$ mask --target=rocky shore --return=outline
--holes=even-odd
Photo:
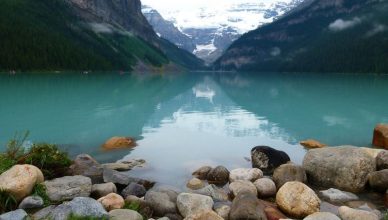
[[[294,219],[317,220],[369,220],[388,219],[387,211],[388,205],[388,150],[348,146],[328,147],[315,141],[310,140],[303,142],[303,146],[314,148],[308,150],[301,165],[293,163],[286,153],[267,146],[256,146],[251,151],[252,168],[241,168],[230,170],[223,166],[211,167],[207,165],[192,171],[192,179],[188,179],[186,189],[180,189],[170,186],[162,186],[151,181],[131,176],[130,169],[144,165],[144,160],[132,160],[101,164],[89,155],[83,154],[76,157],[65,176],[47,180],[39,168],[27,164],[14,166],[0,175],[0,189],[9,193],[17,200],[18,206],[16,210],[0,215],[0,220],[49,219],[60,220],[91,219],[138,220],[146,219],[181,220],[214,220],[223,219],[238,220],[242,219],[263,220]],[[40,184],[45,192],[40,196],[32,195],[33,188]]]

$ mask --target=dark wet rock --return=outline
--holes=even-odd
[[[208,173],[212,170],[212,167],[208,166],[204,166],[200,168],[192,173],[193,176],[197,177],[197,178],[202,180],[206,180],[207,178]]]
[[[274,173],[273,174],[273,179],[275,183],[277,188],[279,188],[285,184],[287,182],[296,181],[304,183],[308,182],[307,181],[307,176],[305,171],[303,167],[295,164],[293,163],[288,163],[282,165],[275,169]]]
[[[25,198],[24,198],[20,204],[19,205],[19,209],[25,209],[42,208],[44,206],[44,202],[42,198],[38,196],[30,196]]]
[[[98,199],[111,193],[117,193],[117,188],[115,184],[110,182],[110,183],[97,184],[93,185],[92,186],[91,196]]]
[[[255,195],[248,193],[242,193],[237,195],[237,196],[233,201],[230,212],[229,219],[232,220],[239,220],[243,219],[256,220],[268,220],[264,211],[264,207],[260,204],[260,202]]]
[[[181,220],[184,218],[180,215],[178,214],[174,214],[171,213],[167,214],[164,216],[168,218],[171,220]]]
[[[322,198],[329,202],[334,203],[340,203],[357,200],[359,199],[358,196],[352,193],[339,190],[338,189],[330,188],[330,189],[322,191],[320,191]]]
[[[28,220],[29,218],[27,213],[22,209],[17,209],[17,210],[5,213],[1,215],[0,216],[0,220]]]
[[[111,182],[115,184],[118,184],[123,186],[127,186],[131,183],[137,183],[144,186],[147,189],[149,189],[153,187],[155,183],[154,182],[138,178],[131,177],[128,173],[116,171],[117,170],[104,169],[103,174],[103,178],[105,183]]]
[[[351,146],[341,146],[339,147],[332,147],[317,149],[313,149],[308,151],[304,158],[303,167],[307,173],[308,181],[310,184],[322,187],[333,188],[351,192],[359,192],[364,189],[368,180],[368,174],[376,170],[375,159],[362,149]]]
[[[385,151],[382,151],[377,155],[376,160],[376,164],[377,170],[381,170],[388,169],[388,151],[384,150]]]
[[[372,189],[374,189],[378,191],[386,191],[388,188],[388,169],[384,169],[386,170],[382,170],[370,173],[369,176],[369,185],[370,185]]]
[[[136,183],[132,182],[121,192],[121,195],[125,198],[129,196],[129,195],[133,195],[138,197],[142,197],[146,194],[146,190],[144,186]]]
[[[289,157],[285,152],[277,150],[267,146],[256,146],[258,147],[254,147],[251,151],[252,165],[253,168],[257,168],[261,170],[266,174],[272,174],[274,170],[275,169],[281,165],[286,163],[290,161]]]
[[[71,175],[80,175],[85,176],[91,178],[93,184],[102,183],[103,181],[102,174],[103,176],[103,170],[101,166],[94,158],[87,154],[82,154],[77,156],[73,163],[70,167],[70,171]]]
[[[89,177],[81,176],[67,176],[59,178],[49,181],[45,181],[43,184],[45,185],[47,194],[50,200],[56,202],[70,200],[77,197],[89,197],[91,193],[92,185],[91,179]]]
[[[221,185],[223,185],[229,182],[229,173],[228,169],[222,166],[216,166],[218,167],[214,168],[208,173],[207,178],[208,182],[212,184]]]

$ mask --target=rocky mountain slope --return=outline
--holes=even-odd
[[[215,69],[226,70],[253,71],[293,71],[316,72],[388,72],[388,21],[388,2],[379,0],[314,0],[306,3],[301,7],[271,24],[262,27],[248,33],[235,42],[215,64]]]
[[[259,26],[273,21],[300,4],[304,0],[278,0],[270,2],[262,1],[246,0],[242,1],[212,2],[211,1],[205,2],[197,8],[188,8],[186,11],[185,8],[176,9],[173,7],[166,9],[164,8],[159,11],[151,6],[143,6],[143,13],[147,19],[159,35],[192,53],[210,63],[216,60],[232,42],[239,38],[243,34],[258,27]],[[144,1],[146,4],[150,1]]]
[[[158,37],[142,14],[140,0],[33,0],[2,0],[0,4],[0,33],[2,42],[0,46],[0,70],[117,70],[154,70],[161,71],[167,69],[187,68],[194,69],[200,68],[202,62],[191,54]]]

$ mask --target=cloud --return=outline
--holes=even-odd
[[[377,34],[385,31],[388,30],[388,27],[382,24],[375,24],[373,28],[374,29],[372,29],[366,33],[366,37],[371,37]]]
[[[329,30],[337,32],[338,31],[343,31],[343,30],[351,28],[361,23],[363,21],[360,18],[356,17],[350,20],[348,20],[338,19],[329,25]]]

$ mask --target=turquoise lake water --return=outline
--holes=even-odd
[[[47,142],[59,144],[73,156],[82,153],[89,153],[101,162],[112,162],[125,157],[146,159],[147,167],[131,171],[136,176],[152,179],[165,184],[182,184],[189,178],[192,171],[202,165],[224,165],[230,169],[238,167],[250,167],[250,162],[243,158],[250,157],[250,148],[259,145],[267,145],[287,152],[294,162],[301,163],[305,150],[297,143],[301,140],[313,138],[333,146],[348,144],[359,146],[370,146],[374,126],[381,122],[388,122],[388,75],[326,74],[285,74],[263,73],[258,74],[216,73],[198,73],[151,75],[141,74],[127,74],[121,75],[117,73],[84,75],[75,73],[45,74],[0,75],[0,147],[3,151],[8,140],[18,131],[30,130],[29,142]],[[138,146],[132,150],[123,150],[112,152],[104,152],[100,150],[101,143],[113,136],[131,136],[137,139]]]

